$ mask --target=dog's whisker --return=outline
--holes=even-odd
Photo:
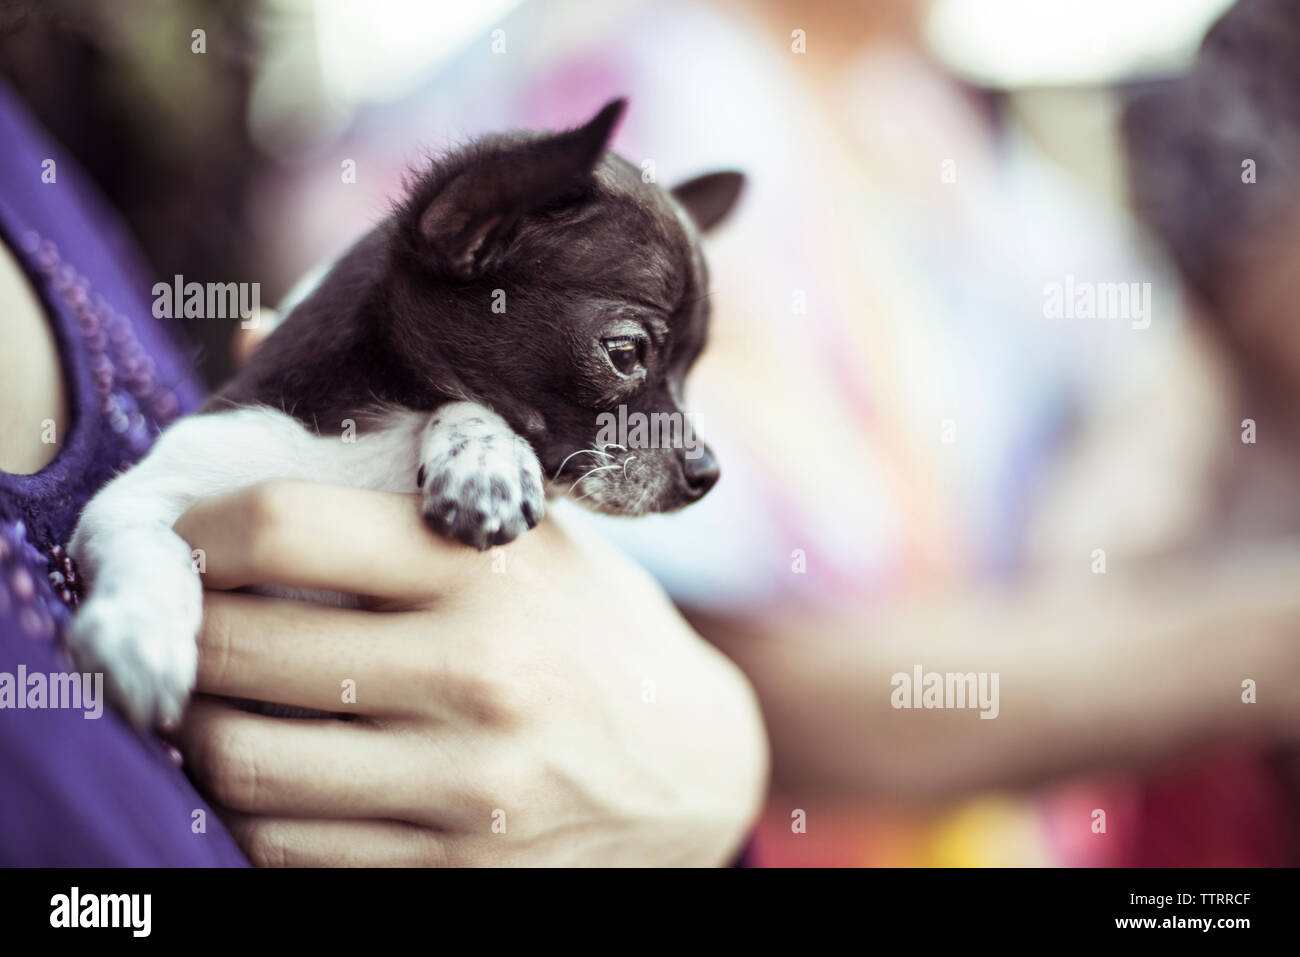
[[[567,463],[575,456],[586,453],[605,456],[607,458],[612,458],[613,456],[603,450],[591,449],[579,449],[565,457],[556,470],[555,475],[553,480],[558,481],[560,474]]]
[[[617,463],[610,465],[596,467],[586,472],[573,482],[569,491],[572,492],[576,487],[580,483],[594,474],[598,472],[619,468],[619,465]]]

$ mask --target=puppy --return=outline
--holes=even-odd
[[[583,127],[562,133],[491,136],[449,154],[418,178],[404,203],[346,253],[200,414],[180,420],[163,433],[145,460],[105,486],[85,508],[69,547],[91,589],[69,631],[69,647],[85,669],[104,672],[111,695],[137,727],[178,720],[195,678],[203,589],[188,546],[170,528],[196,500],[271,479],[302,479],[421,495],[423,517],[439,534],[480,549],[510,542],[544,517],[547,495],[568,494],[599,511],[631,515],[677,509],[702,497],[718,479],[718,467],[706,445],[611,441],[601,426],[614,415],[682,416],[682,380],[704,346],[709,310],[699,235],[727,214],[743,186],[740,173],[710,173],[665,192],[605,146],[625,102],[611,102]]]

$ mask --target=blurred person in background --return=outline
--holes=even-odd
[[[737,660],[758,690],[773,744],[776,788],[759,840],[769,863],[930,864],[1270,864],[1290,861],[1295,830],[1277,769],[1254,756],[1300,734],[1297,678],[1295,552],[1227,552],[1210,561],[1168,562],[1198,502],[1152,463],[1193,461],[1209,440],[1188,432],[1182,391],[1143,407],[1141,438],[1109,428],[1187,363],[1176,279],[1140,245],[1119,211],[1094,200],[1003,115],[1001,100],[955,82],[920,49],[921,3],[736,3],[521,4],[449,60],[421,88],[312,125],[331,69],[301,52],[314,41],[307,23],[278,22],[251,93],[251,128],[277,159],[248,189],[250,241],[272,290],[351,240],[396,191],[414,141],[434,146],[498,128],[568,126],[617,93],[633,101],[614,147],[663,183],[719,165],[745,169],[751,184],[733,224],[710,247],[716,323],[691,394],[726,476],[710,499],[675,517],[590,522],[653,571],[700,630]],[[1043,284],[1066,276],[1154,279],[1160,306],[1152,325],[1044,319]],[[998,672],[1000,715],[891,708],[891,677],[920,665],[933,672]],[[1241,703],[1241,678],[1266,676],[1269,691],[1254,707]],[[1093,448],[1111,465],[1104,479],[1088,467]],[[314,9],[324,36],[331,4]],[[340,180],[340,165],[352,162],[357,181]],[[1097,547],[1110,561],[1096,574]]]

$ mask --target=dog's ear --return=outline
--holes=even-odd
[[[443,185],[425,207],[418,220],[419,233],[454,276],[467,282],[480,274],[507,230],[524,213],[549,203],[580,186],[602,156],[613,128],[625,109],[626,100],[620,99],[608,103],[589,122],[575,129],[490,149]]]
[[[702,232],[710,230],[726,217],[735,205],[744,186],[745,178],[742,173],[734,171],[721,171],[695,177],[676,186],[670,191],[675,199],[684,206]]]

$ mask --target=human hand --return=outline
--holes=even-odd
[[[712,865],[729,861],[757,811],[766,778],[766,743],[752,691],[733,665],[691,631],[656,585],[623,557],[548,520],[510,546],[482,554],[446,543],[425,528],[416,497],[305,483],[275,482],[197,503],[176,522],[176,532],[206,554],[205,602],[196,697],[176,738],[192,772],[217,805],[251,860],[260,865]],[[368,595],[366,610],[344,609],[227,591],[267,583]],[[211,695],[245,697],[349,715],[352,720],[275,718],[243,711]]]

